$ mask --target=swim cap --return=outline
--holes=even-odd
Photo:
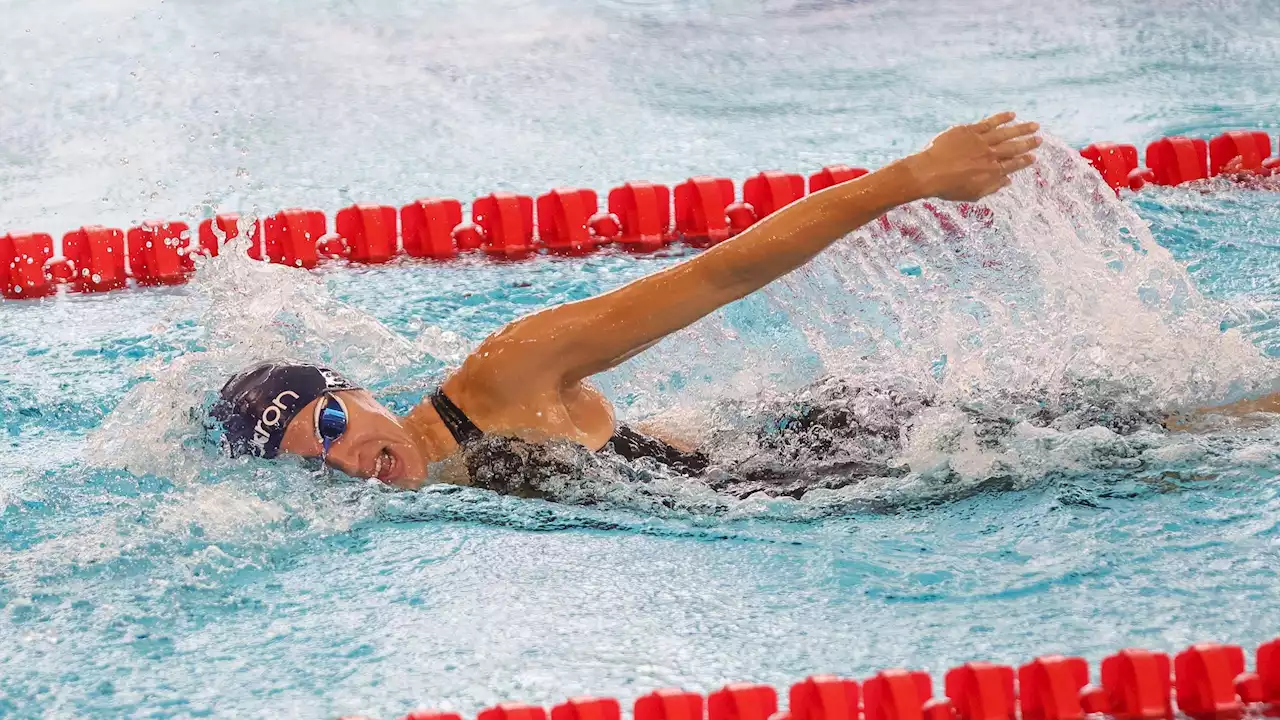
[[[309,364],[274,361],[253,366],[233,376],[220,391],[220,398],[210,410],[210,416],[222,425],[225,433],[224,440],[233,457],[248,454],[268,459],[277,456],[287,426],[300,410],[327,392],[360,389],[335,372],[327,368]]]

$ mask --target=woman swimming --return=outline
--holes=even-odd
[[[400,419],[368,394],[329,369],[294,363],[264,363],[245,370],[228,380],[210,413],[224,430],[224,440],[232,454],[273,458],[282,452],[319,459],[351,476],[377,479],[394,486],[415,489],[426,483],[428,465],[461,456],[466,460],[432,480],[514,491],[501,485],[531,445],[565,439],[594,451],[615,453],[627,459],[649,458],[682,474],[700,475],[710,462],[703,453],[617,425],[610,402],[586,380],[648,349],[658,341],[806,264],[831,244],[900,205],[927,198],[974,202],[1009,185],[1011,175],[1034,164],[1033,150],[1040,145],[1037,123],[1014,123],[1014,113],[1002,113],[970,125],[955,126],[939,135],[924,149],[866,176],[814,193],[766,217],[741,234],[687,260],[590,299],[560,305],[517,319],[490,336],[422,404]]]

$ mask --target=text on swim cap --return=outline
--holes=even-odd
[[[282,402],[282,398],[289,396],[297,400],[300,396],[295,392],[286,390],[277,395],[270,406],[263,411],[257,424],[254,429],[254,436],[250,443],[260,451],[265,451],[266,444],[271,437],[265,428],[273,428],[279,425],[283,412],[288,409]]]

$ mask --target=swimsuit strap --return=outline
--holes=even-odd
[[[430,394],[430,402],[459,446],[464,446],[482,439],[484,434],[460,408],[445,395],[442,388],[438,388]]]

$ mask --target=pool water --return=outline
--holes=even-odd
[[[755,452],[760,430],[813,382],[834,379],[859,390],[847,409],[870,422],[901,422],[901,438],[887,446],[858,438],[786,456],[801,471],[835,458],[875,456],[904,472],[794,499],[731,498],[677,477],[575,456],[582,472],[550,480],[558,503],[452,488],[402,494],[292,464],[229,461],[207,447],[198,416],[227,372],[253,358],[288,353],[333,363],[405,411],[473,344],[518,314],[613,287],[688,254],[678,247],[658,255],[350,267],[335,264],[312,274],[252,264],[232,252],[204,265],[191,285],[0,305],[0,717],[396,717],[418,704],[470,713],[499,700],[551,703],[581,693],[630,699],[663,685],[705,691],[742,679],[784,686],[815,671],[862,677],[893,665],[941,672],[972,658],[1017,663],[1051,651],[1081,654],[1092,662],[1125,645],[1173,651],[1200,639],[1255,645],[1276,635],[1280,593],[1280,425],[1264,420],[1173,434],[1119,421],[1266,392],[1280,379],[1280,196],[1218,183],[1113,197],[1068,149],[1101,139],[1140,143],[1174,132],[1206,137],[1227,129],[1280,130],[1280,19],[1269,2],[780,1],[572,1],[167,3],[162,0],[50,3],[8,2],[0,50],[0,198],[5,228],[44,230],[312,206],[586,186],[714,173],[740,179],[767,167],[810,171],[834,161],[875,167],[921,146],[940,128],[1009,106],[1045,124],[1041,170],[990,201],[991,227],[939,208],[964,229],[951,235],[921,206],[894,212],[894,224],[922,227],[919,237],[869,228],[840,243],[809,268],[715,315],[598,380],[628,420],[648,419],[700,437],[726,469]],[[906,411],[884,400],[887,390],[922,402]]]

